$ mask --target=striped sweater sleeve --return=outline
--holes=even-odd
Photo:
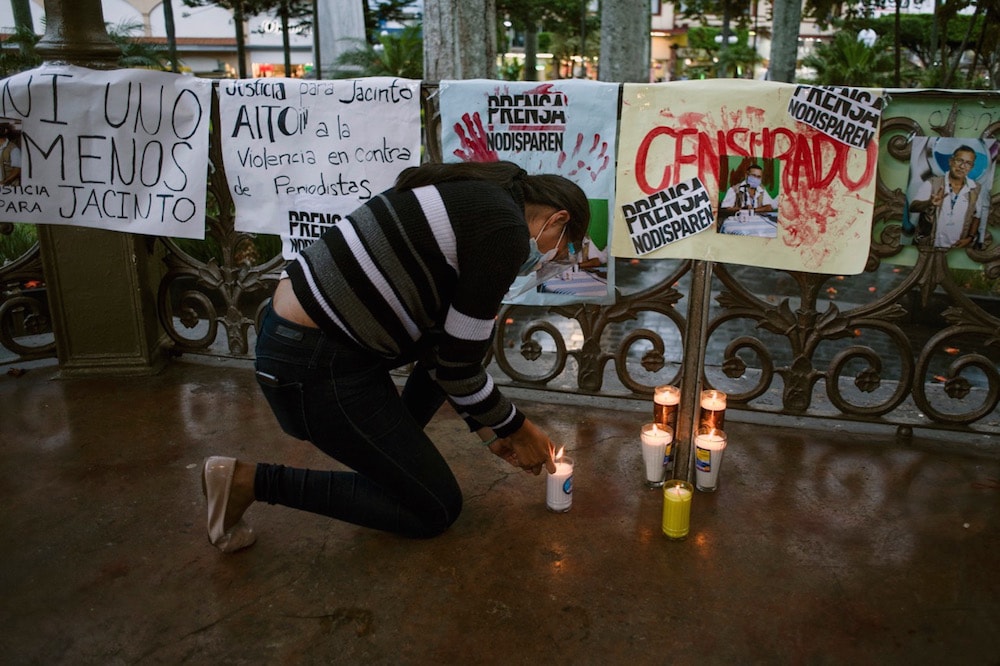
[[[458,228],[458,279],[445,320],[444,333],[437,348],[438,365],[436,375],[437,381],[466,418],[492,428],[501,437],[508,436],[521,427],[525,418],[500,391],[483,366],[493,334],[497,312],[507,291],[527,253],[527,232],[522,213],[510,205],[508,199],[498,203],[492,214],[507,221],[498,225],[483,224],[482,200],[478,203],[479,215],[454,206],[449,212]]]
[[[499,437],[507,437],[524,424],[524,416],[499,390],[483,366],[496,323],[496,314],[523,258],[497,257],[497,253],[507,255],[509,248],[515,252],[519,246],[516,235],[500,234],[491,239],[480,239],[480,246],[462,254],[463,270],[444,325],[444,333],[437,350],[438,360],[437,381],[466,419],[491,427]]]

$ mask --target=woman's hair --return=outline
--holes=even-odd
[[[483,181],[492,182],[513,192],[518,200],[523,199],[523,203],[552,206],[558,210],[566,210],[570,216],[565,229],[569,240],[580,248],[590,222],[590,207],[586,195],[579,186],[563,176],[551,174],[530,175],[514,163],[507,161],[491,162],[431,163],[406,169],[399,174],[394,188],[402,191],[424,186],[460,181]]]

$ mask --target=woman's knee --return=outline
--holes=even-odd
[[[410,536],[418,538],[430,538],[438,536],[447,531],[455,522],[461,513],[463,506],[463,498],[461,492],[456,487],[455,491],[439,498],[439,504],[434,510],[424,513],[419,525]]]

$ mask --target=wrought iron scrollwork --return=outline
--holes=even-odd
[[[234,205],[222,164],[221,138],[217,132],[211,132],[209,149],[208,196],[209,202],[206,235],[217,242],[221,256],[221,262],[214,257],[204,261],[194,257],[179,246],[175,240],[167,238],[162,239],[168,251],[164,261],[168,269],[159,286],[158,310],[161,323],[180,351],[205,351],[216,341],[220,323],[225,329],[228,353],[245,357],[249,352],[249,327],[257,324],[266,296],[277,281],[278,273],[284,261],[280,253],[276,257],[262,258],[257,256],[252,234],[235,231]],[[213,90],[212,127],[220,127],[217,94]],[[206,322],[207,328],[200,335],[190,336],[178,329],[176,322],[189,331],[199,326],[200,322]]]
[[[1000,319],[965,294],[947,265],[947,250],[924,246],[906,250],[917,257],[911,267],[892,264],[908,245],[901,222],[907,209],[906,192],[885,182],[880,171],[876,186],[872,240],[865,272],[858,276],[835,276],[779,271],[782,287],[765,297],[756,281],[735,275],[733,267],[715,263],[712,281],[720,286],[706,331],[712,358],[706,358],[705,384],[726,390],[733,406],[757,410],[760,401],[780,393],[779,411],[795,414],[841,415],[859,420],[892,421],[896,412],[909,403],[928,422],[955,425],[975,424],[994,412],[1000,398],[996,348],[1000,338]],[[658,383],[677,383],[685,360],[680,354],[689,330],[680,283],[690,275],[692,262],[682,261],[636,293],[622,293],[609,305],[509,306],[501,311],[490,359],[511,383],[551,390],[646,397]],[[165,327],[182,350],[204,350],[215,339],[219,324],[226,328],[230,354],[247,355],[247,331],[257,320],[282,263],[280,256],[261,261],[243,256],[251,235],[233,231],[232,199],[221,167],[210,171],[209,194],[214,203],[207,233],[219,243],[221,260],[198,261],[168,239],[167,273],[160,290],[160,313]],[[906,117],[882,119],[883,161],[909,162],[912,137],[933,131],[944,137],[954,129],[954,107],[929,129]],[[440,119],[434,85],[423,86],[426,157],[440,161]],[[963,250],[968,258],[982,266],[987,280],[1000,278],[1000,246],[991,243]],[[850,302],[834,299],[835,286],[859,285],[878,277],[879,288]],[[207,330],[186,339],[173,322],[184,326],[208,321]],[[994,195],[988,221],[990,228],[1000,227],[1000,200]],[[211,164],[222,165],[219,137],[212,133]],[[926,339],[913,334],[917,319],[931,321]],[[981,136],[1000,138],[1000,121],[987,127]]]
[[[20,360],[30,360],[55,356],[56,344],[51,328],[51,320],[38,243],[37,242],[21,256],[0,268],[0,345],[18,356]],[[14,226],[5,222],[0,228],[0,233],[12,233]],[[39,286],[32,288],[25,287],[33,283]]]

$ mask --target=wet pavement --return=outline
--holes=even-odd
[[[1000,664],[1000,456],[957,438],[917,436],[905,447],[886,429],[808,424],[774,417],[750,423],[731,411],[720,490],[694,494],[689,538],[671,543],[661,533],[662,494],[643,488],[638,432],[648,413],[643,404],[517,402],[576,458],[573,507],[566,515],[545,511],[545,479],[518,472],[482,450],[456,417],[444,409],[427,429],[454,469],[465,494],[465,512],[447,534],[427,542],[402,539],[280,507],[254,505],[246,516],[258,532],[258,543],[245,552],[223,556],[206,541],[199,473],[203,457],[214,454],[324,468],[336,466],[314,449],[279,432],[245,361],[181,361],[154,377],[58,380],[54,362],[26,363],[27,373],[15,377],[0,365],[0,446],[5,462],[0,478],[0,591],[0,653],[9,664],[442,664],[844,664]]]

